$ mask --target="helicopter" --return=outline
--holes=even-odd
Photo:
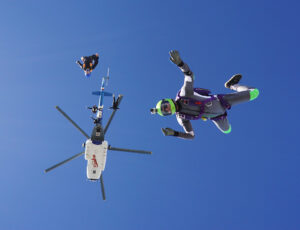
[[[118,95],[118,99],[115,99],[115,95],[109,92],[104,91],[104,87],[108,84],[109,74],[109,70],[108,68],[107,76],[103,77],[102,80],[100,90],[92,92],[93,95],[98,95],[99,97],[98,106],[86,107],[91,110],[94,116],[90,117],[93,119],[94,127],[90,136],[77,125],[59,106],[56,106],[56,109],[74,126],[88,139],[82,145],[85,149],[85,150],[71,157],[44,170],[46,173],[76,158],[82,155],[84,155],[87,162],[86,172],[88,180],[95,181],[100,180],[102,195],[103,200],[106,200],[106,196],[104,187],[103,176],[103,172],[105,168],[107,155],[107,150],[128,152],[144,154],[152,154],[152,151],[129,149],[113,147],[107,143],[109,142],[105,140],[105,135],[116,112],[119,108],[120,103],[124,95]],[[113,110],[111,115],[104,128],[102,127],[103,109],[104,108],[103,101],[105,96],[113,96],[113,101],[112,106],[109,108]]]

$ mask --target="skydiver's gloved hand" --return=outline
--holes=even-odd
[[[169,52],[170,56],[170,60],[175,64],[180,67],[181,66],[184,64],[181,58],[180,59],[180,55],[178,51],[176,50],[172,50]]]
[[[167,136],[174,136],[175,132],[173,129],[169,128],[163,128],[161,129],[164,135]]]

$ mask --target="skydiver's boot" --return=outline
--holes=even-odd
[[[232,86],[236,85],[237,84],[238,84],[242,77],[242,75],[240,74],[236,74],[234,75],[225,83],[225,87],[229,89],[232,89]],[[233,90],[235,90],[234,88]]]
[[[244,102],[253,100],[257,98],[259,94],[259,90],[257,88],[238,84],[242,77],[242,75],[240,74],[235,74],[225,83],[225,87],[235,91],[239,93],[228,94],[224,96],[224,98],[231,106]]]

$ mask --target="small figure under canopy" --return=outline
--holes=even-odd
[[[91,73],[95,68],[98,64],[99,54],[97,53],[90,56],[85,56],[81,57],[82,64],[80,61],[76,61],[76,62],[84,72],[86,77],[90,77]]]

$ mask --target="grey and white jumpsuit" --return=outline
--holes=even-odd
[[[186,139],[190,139],[194,138],[194,132],[190,120],[183,118],[186,117],[182,114],[193,116],[199,115],[201,110],[199,106],[187,104],[180,97],[190,98],[200,102],[204,102],[211,98],[211,101],[207,103],[203,103],[204,105],[204,109],[201,116],[204,119],[209,119],[224,133],[231,133],[231,126],[228,121],[226,112],[228,108],[224,107],[224,100],[229,107],[245,102],[255,99],[258,95],[258,90],[252,87],[244,86],[238,84],[230,86],[232,90],[237,91],[234,93],[222,95],[223,104],[217,95],[205,96],[201,95],[194,91],[194,75],[187,64],[183,62],[179,67],[184,74],[184,83],[180,91],[179,98],[178,94],[175,100],[178,108],[176,112],[176,117],[178,122],[183,128],[185,132],[181,132],[175,131],[174,137],[175,136]]]

